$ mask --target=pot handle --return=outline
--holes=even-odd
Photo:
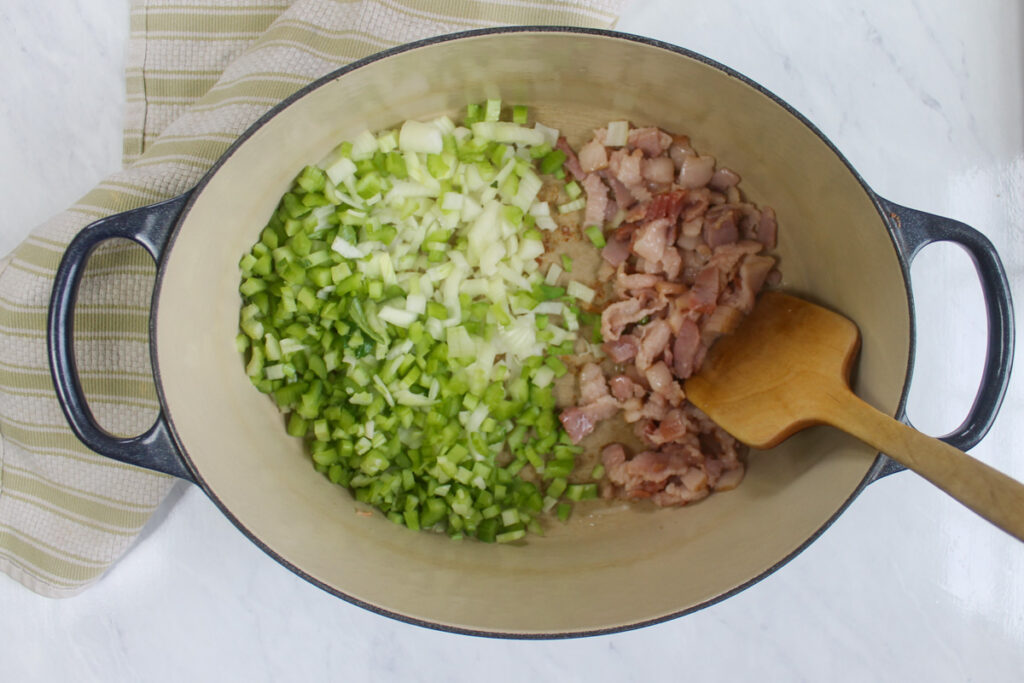
[[[1011,293],[1004,267],[991,241],[980,232],[959,221],[908,208],[879,197],[879,202],[886,217],[893,226],[897,245],[909,265],[920,250],[932,242],[947,241],[958,244],[965,249],[975,265],[985,302],[988,333],[986,356],[979,390],[965,420],[952,432],[939,439],[963,451],[967,451],[979,443],[992,426],[1006,392],[1012,365],[1014,346],[1014,329]],[[905,468],[891,461],[880,472],[879,477]]]
[[[130,239],[143,247],[159,265],[172,229],[190,196],[190,191],[175,198],[101,219],[84,228],[69,244],[57,269],[52,291],[47,322],[48,353],[52,377],[59,402],[73,432],[90,449],[118,461],[168,474],[194,482],[194,477],[173,442],[165,416],[162,410],[153,425],[141,435],[125,438],[112,435],[99,426],[88,406],[78,375],[73,346],[74,307],[81,279],[91,253],[105,240],[116,238]]]

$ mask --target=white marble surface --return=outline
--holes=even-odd
[[[401,624],[355,608],[305,583],[271,560],[235,530],[197,489],[180,484],[130,553],[97,585],[73,600],[45,600],[0,575],[0,679],[101,681],[242,680],[638,680],[651,676],[708,680],[861,681],[1019,681],[1024,675],[1024,545],[997,531],[913,475],[904,473],[873,484],[827,533],[781,571],[727,601],[682,619],[632,632],[572,641],[520,642],[468,638]],[[897,202],[964,220],[987,234],[997,245],[1009,270],[1018,303],[1024,299],[1024,11],[1017,0],[898,0],[678,3],[674,0],[637,0],[618,28],[689,47],[720,61],[764,84],[818,124],[876,190]],[[127,0],[4,0],[0,13],[0,204],[0,252],[6,252],[35,224],[66,206],[119,164],[123,52],[127,31]],[[980,295],[969,261],[955,247],[926,249],[912,269],[921,316],[921,347],[910,402],[910,415],[924,430],[940,434],[956,425],[973,397],[982,358]],[[1019,416],[1024,405],[1024,381],[1018,371],[998,423],[974,455],[1024,480]]]

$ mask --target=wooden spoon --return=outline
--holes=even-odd
[[[803,300],[777,292],[765,292],[752,313],[733,334],[723,337],[711,348],[700,372],[685,382],[686,397],[737,439],[755,448],[771,448],[801,429],[818,424],[830,424],[865,442],[918,473],[981,516],[1024,542],[1024,485],[946,443],[923,434],[887,416],[857,397],[849,388],[850,371],[861,343],[857,325],[840,315]]]

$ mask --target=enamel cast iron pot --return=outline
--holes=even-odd
[[[274,403],[251,386],[234,343],[240,306],[238,261],[263,229],[278,200],[304,165],[316,163],[341,140],[417,118],[461,115],[466,104],[492,97],[529,105],[537,119],[563,130],[575,146],[594,128],[621,119],[689,135],[697,149],[740,173],[749,199],[777,210],[783,289],[822,302],[858,322],[864,340],[854,390],[888,414],[902,418],[914,351],[914,317],[908,265],[922,245],[945,239],[962,245],[975,260],[987,307],[989,339],[982,387],[965,423],[945,440],[965,451],[978,443],[991,425],[1005,391],[1012,354],[1012,308],[1004,270],[988,239],[966,225],[896,205],[876,195],[813,125],[757,84],[699,55],[659,42],[607,31],[523,28],[474,31],[399,47],[345,67],[295,94],[253,125],[191,192],[169,201],[102,220],[85,229],[67,249],[54,286],[48,332],[53,377],[68,420],[79,438],[98,453],[193,481],[254,542],[289,569],[343,599],[405,621],[451,631],[513,637],[559,637],[615,631],[673,618],[726,598],[773,572],[814,540],[869,483],[895,469],[890,460],[835,430],[812,427],[769,452],[752,452],[746,480],[735,490],[682,509],[596,504],[521,546],[500,546],[406,530],[378,515],[361,516],[351,495],[314,470],[300,440],[288,436]],[[117,438],[101,430],[88,409],[72,356],[72,318],[78,284],[91,250],[109,238],[127,238],[142,244],[158,263],[150,329],[153,371],[162,411],[152,428],[135,438]]]

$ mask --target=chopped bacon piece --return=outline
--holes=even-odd
[[[745,473],[745,469],[744,464],[740,463],[734,468],[726,471],[721,474],[714,486],[714,491],[723,491],[730,490],[739,485]]]
[[[629,209],[636,201],[636,200],[625,185],[613,174],[606,171],[601,171],[600,174],[610,188],[614,197],[614,200],[619,207],[624,210]]]
[[[708,264],[717,268],[722,272],[726,281],[731,281],[736,276],[739,265],[746,256],[762,252],[762,245],[758,242],[747,240],[743,240],[736,243],[723,245],[716,248]]]
[[[714,157],[709,156],[685,155],[678,177],[678,184],[685,188],[699,188],[708,184],[714,173],[715,161]]]
[[[664,252],[660,264],[665,276],[674,281],[678,276],[683,264],[678,250],[674,246],[668,245]]]
[[[622,149],[618,149],[613,152],[609,159],[609,169],[621,183],[632,191],[632,187],[640,185],[642,181],[641,168],[641,160],[644,156],[640,150],[636,150],[631,154]]]
[[[602,258],[608,263],[616,267],[625,262],[630,253],[630,244],[628,239],[622,241],[614,237],[606,240],[606,244],[602,249],[601,254]]]
[[[720,270],[712,265],[708,265],[699,272],[691,289],[691,293],[695,309],[702,312],[707,312],[713,309],[717,301],[720,289]]]
[[[653,392],[662,396],[671,406],[680,406],[685,399],[685,394],[679,382],[677,382],[668,366],[664,360],[660,360],[646,369],[645,376]]]
[[[673,344],[673,368],[675,375],[681,379],[686,379],[692,375],[696,367],[695,363],[696,355],[700,346],[701,338],[700,330],[695,322],[689,318],[685,318],[680,327]]]
[[[599,225],[603,223],[608,203],[608,192],[606,187],[599,176],[589,172],[585,177],[582,183],[583,188],[586,193],[586,205],[584,217],[584,226]]]
[[[698,187],[687,192],[686,199],[682,215],[684,222],[700,219],[702,225],[704,215],[710,205],[711,197],[710,191],[705,187]]]
[[[605,210],[603,219],[606,224],[612,222],[618,213],[618,205],[613,199],[607,202]]]
[[[596,140],[592,140],[581,148],[578,157],[579,162],[582,169],[585,173],[589,173],[606,168],[608,165],[608,158],[606,149],[602,143]]]
[[[609,386],[612,396],[621,402],[640,397],[645,393],[645,389],[641,386],[633,381],[625,374],[621,374],[614,377],[609,380]]]
[[[739,270],[739,287],[736,293],[736,306],[745,313],[749,313],[753,308],[756,297],[763,285],[768,274],[775,265],[775,259],[769,256],[751,255],[742,260]]]
[[[708,316],[704,323],[701,333],[701,340],[706,346],[710,346],[718,337],[730,333],[737,327],[743,316],[743,311],[729,304],[722,303]]]
[[[657,128],[653,127],[648,127],[644,128],[636,128],[629,131],[627,140],[630,147],[640,149],[647,157],[660,157],[668,150],[671,145],[673,140],[671,136]]]
[[[614,398],[607,394],[594,402],[581,406],[568,407],[560,413],[559,419],[573,443],[576,444],[593,431],[597,423],[614,415],[619,409],[619,404]]]
[[[576,154],[563,136],[558,138],[555,147],[565,153],[567,158],[563,165],[568,172],[578,181],[582,181],[586,175],[583,170]]]
[[[635,363],[638,369],[643,372],[653,364],[657,358],[661,357],[668,346],[671,339],[671,330],[667,322],[663,319],[656,319],[642,327],[640,343],[640,348],[636,356]]]
[[[726,168],[719,168],[712,176],[708,183],[711,188],[716,191],[723,192],[736,185],[741,181],[740,176],[731,170]]]
[[[661,218],[666,218],[674,225],[678,220],[679,216],[682,211],[687,194],[686,190],[672,190],[654,196],[648,205],[645,217],[648,220],[653,220]]]
[[[682,476],[691,467],[685,454],[674,450],[644,451],[627,460],[624,449],[619,443],[605,448],[601,456],[609,479],[617,488],[621,489],[626,498],[640,499],[648,498],[662,490],[670,478]]]
[[[655,313],[665,307],[666,302],[648,301],[642,301],[637,298],[631,298],[608,305],[602,313],[602,337],[607,341],[613,341],[619,339],[625,327]]]
[[[774,210],[770,207],[765,207],[761,213],[761,217],[756,229],[756,239],[764,245],[766,249],[772,249],[776,246],[777,232],[777,224]]]
[[[581,398],[581,404],[589,404],[595,402],[608,395],[608,389],[605,378],[599,366],[593,363],[587,363],[580,369],[579,379]]]
[[[639,341],[633,335],[622,335],[617,339],[604,342],[602,348],[612,361],[621,364],[633,359],[639,349]]]
[[[615,292],[621,296],[629,292],[633,292],[645,289],[654,289],[661,279],[656,275],[644,273],[626,273],[620,268],[615,281]]]
[[[671,223],[667,218],[661,218],[643,224],[637,232],[632,244],[632,249],[634,253],[648,261],[656,263],[660,261],[668,242],[668,234]]]
[[[707,245],[713,249],[724,245],[736,243],[740,236],[737,221],[740,213],[737,208],[726,205],[719,205],[708,210],[703,225],[703,237]]]
[[[596,425],[596,421],[592,420],[588,414],[582,409],[577,407],[571,407],[562,411],[558,417],[568,435],[574,444],[579,443],[582,439],[593,431]]]
[[[664,157],[656,157],[658,158],[643,159],[641,165],[641,173],[643,178],[650,182],[666,185],[670,185],[673,181],[675,176],[675,169],[671,159]]]

